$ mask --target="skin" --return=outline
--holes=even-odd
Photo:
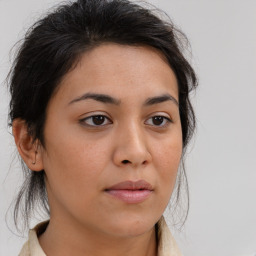
[[[50,222],[45,232],[38,239],[46,255],[105,255],[130,255],[137,256],[156,255],[157,248],[154,227],[166,208],[174,187],[182,151],[182,135],[178,104],[178,89],[176,77],[161,53],[154,49],[143,46],[139,47],[125,46],[110,43],[99,46],[84,54],[78,64],[63,79],[57,91],[48,104],[44,134],[45,138],[45,147],[41,146],[39,142],[34,143],[27,133],[23,120],[16,120],[13,125],[13,132],[19,152],[29,168],[38,171],[44,169],[46,174],[46,184],[51,212]],[[129,180],[134,181],[144,180],[151,184],[153,189],[148,198],[138,203],[127,203],[106,193],[106,189],[117,183]],[[115,103],[107,102],[94,98],[80,97],[89,94],[103,94],[114,98]],[[95,126],[93,115],[100,115],[104,122]],[[153,116],[162,116],[160,124],[154,121]],[[155,102],[148,99],[159,98]]]

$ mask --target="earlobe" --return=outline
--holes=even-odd
[[[20,155],[30,170],[35,171],[40,171],[44,169],[43,166],[41,154],[42,154],[40,147],[39,141],[38,140],[34,140],[31,134],[29,134],[27,125],[25,121],[21,119],[18,118],[13,121],[12,126],[12,130],[16,145],[17,148]]]

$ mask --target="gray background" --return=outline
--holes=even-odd
[[[186,256],[251,256],[256,255],[256,158],[256,49],[256,0],[250,0],[164,0],[158,1],[150,1],[166,11],[177,25],[185,32],[191,42],[193,54],[193,64],[198,74],[200,81],[200,85],[193,99],[198,121],[197,133],[191,145],[191,151],[187,158],[187,169],[191,196],[190,201],[190,212],[186,223],[182,231],[174,231],[175,235],[181,249]],[[18,188],[22,176],[20,172],[12,137],[8,132],[7,125],[8,95],[4,86],[3,81],[10,67],[10,49],[23,35],[27,28],[47,9],[60,1],[46,0],[0,0],[0,127],[0,256],[6,256],[17,255],[25,239],[13,234],[14,228],[11,223],[9,231],[6,225],[5,214]],[[7,222],[10,222],[11,216],[7,215]]]

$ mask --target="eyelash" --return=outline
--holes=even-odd
[[[153,122],[153,118],[155,118],[155,120],[159,119],[157,120],[162,119],[164,123],[164,124],[161,123],[160,125],[148,124],[153,126],[156,127],[163,128],[167,127],[171,122],[172,124],[172,120],[169,118],[165,116],[161,115],[157,115],[153,116],[146,120],[149,121],[147,120],[152,120],[151,124]]]
[[[87,117],[80,120],[78,121],[84,125],[91,127],[102,127],[113,123],[107,116],[103,115],[94,115]],[[168,126],[172,121],[171,119],[165,116],[161,115],[154,115],[156,116],[152,116],[146,120],[145,124],[151,126],[155,127],[164,128]],[[164,123],[165,124],[154,125],[153,122],[153,118],[157,118],[154,120],[161,119]],[[98,118],[99,120],[97,121],[102,121],[103,118],[103,123],[99,124],[95,124],[95,119],[93,122],[93,118]],[[150,124],[147,123],[148,120],[152,120]],[[108,123],[105,122],[107,121]]]
[[[87,126],[92,127],[96,127],[105,126],[109,124],[112,124],[112,121],[107,116],[103,115],[94,115],[87,117],[80,120],[80,124],[81,123]],[[93,125],[93,118],[102,118],[100,119],[104,118],[103,124],[98,124],[98,125],[94,123]],[[107,119],[109,123],[105,124],[104,124],[106,121]],[[87,121],[91,121],[91,124],[85,122]]]

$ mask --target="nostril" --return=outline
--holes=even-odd
[[[123,164],[127,164],[131,162],[128,160],[123,160],[122,162]]]
[[[128,160],[124,160],[123,159],[122,164],[128,164],[132,163],[132,162]],[[145,161],[142,162],[142,165],[148,164],[147,163],[146,159]]]

